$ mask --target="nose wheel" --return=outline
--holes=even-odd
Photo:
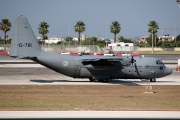
[[[151,78],[150,81],[151,82],[156,82],[156,79],[155,78]]]

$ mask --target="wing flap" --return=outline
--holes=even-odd
[[[110,58],[94,58],[90,59],[81,59],[82,64],[83,63],[88,63],[86,62],[91,63],[92,61],[92,63],[101,61],[112,62],[119,62],[123,60],[123,58],[114,59]]]
[[[131,60],[128,58],[129,59],[125,58],[91,58],[89,59],[81,59],[81,63],[85,65],[90,65],[97,66],[101,65],[106,66],[113,66],[116,67],[114,66],[118,67],[123,66],[127,66],[131,65]]]

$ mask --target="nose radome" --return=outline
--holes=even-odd
[[[169,67],[166,67],[164,73],[165,75],[169,75],[172,74],[172,69],[168,68]]]

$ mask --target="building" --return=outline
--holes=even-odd
[[[149,37],[145,36],[141,36],[143,37],[140,37],[139,43],[144,44],[148,41],[145,40]]]
[[[175,37],[173,36],[166,35],[162,36],[159,36],[159,40],[166,41],[171,41],[175,39]]]
[[[129,43],[119,42],[120,43],[115,43],[107,44],[109,45],[105,48],[115,53],[123,53],[121,52],[129,53],[133,51],[134,50],[134,46],[133,43]]]
[[[74,41],[78,41],[78,38],[74,37],[73,38],[72,40]]]
[[[60,38],[52,37],[50,38],[46,40],[45,39],[45,43],[52,44],[52,43],[56,43],[60,41],[64,41],[64,38]],[[41,40],[41,37],[38,37],[37,40]]]
[[[82,34],[82,41],[86,39],[86,35],[84,34]]]
[[[171,41],[175,39],[175,37],[174,36],[164,35],[163,36],[159,36],[158,39],[164,41]],[[147,36],[144,36],[140,37],[139,43],[143,44],[147,43],[146,39],[149,38]]]

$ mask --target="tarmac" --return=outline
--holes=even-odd
[[[167,56],[161,56],[162,60],[166,66],[171,68],[173,71],[171,75],[161,78],[156,79],[156,82],[149,82],[149,80],[126,79],[115,79],[108,83],[96,82],[91,82],[87,79],[75,79],[55,72],[30,60],[19,59],[15,58],[11,58],[5,55],[0,55],[0,85],[180,85],[180,72],[175,70],[177,63],[177,59],[180,58],[180,55],[175,56],[173,60],[171,55]],[[176,119],[180,119],[180,111],[0,111],[0,119],[67,119],[89,119],[87,120],[94,119],[127,119],[125,120],[131,119],[135,120],[136,119],[144,119],[148,120],[155,119],[166,119],[171,120]]]
[[[160,55],[159,59],[162,59],[166,66],[172,69],[172,74],[168,76],[162,78],[158,78],[157,77],[156,82],[149,82],[149,80],[131,79],[114,79],[110,82],[109,83],[95,82],[89,82],[89,79],[75,79],[61,74],[47,68],[30,60],[24,59],[12,58],[6,55],[0,55],[0,85],[51,85],[100,85],[180,85],[180,72],[175,70],[175,69],[177,65],[177,58],[180,58],[180,55],[173,57],[176,59],[172,59],[172,55],[163,56],[165,55]],[[148,55],[148,56],[153,57],[152,55]],[[155,55],[156,58],[158,56],[156,55]]]
[[[32,66],[34,67],[24,64],[22,65],[17,64],[14,64],[5,66],[7,67],[1,67],[0,65],[0,85],[180,85],[180,72],[178,71],[173,70],[172,74],[168,76],[162,78],[158,78],[157,77],[156,82],[149,82],[149,80],[131,79],[114,79],[111,81],[107,83],[99,82],[90,82],[89,79],[76,79],[57,73],[47,68],[43,67],[37,67],[38,65]],[[13,66],[18,66],[19,65],[19,67],[15,67]]]

